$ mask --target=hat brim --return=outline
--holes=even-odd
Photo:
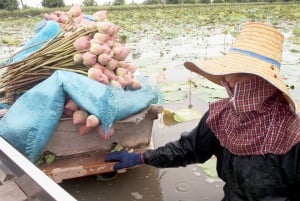
[[[224,80],[224,75],[239,73],[246,73],[256,75],[261,77],[273,85],[281,91],[282,91],[288,101],[292,106],[295,110],[295,103],[290,96],[288,89],[279,71],[279,67],[277,67],[265,61],[252,57],[242,54],[234,52],[230,52],[224,56],[219,57],[212,59],[204,61],[195,61],[185,62],[184,66],[191,71],[201,75],[213,82],[221,86],[221,81]]]

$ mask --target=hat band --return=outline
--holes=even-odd
[[[279,68],[280,68],[281,64],[281,63],[271,58],[255,53],[251,51],[244,50],[236,48],[231,48],[230,51],[232,52],[236,52],[247,55],[248,56],[249,56],[265,61],[270,63],[274,65]]]

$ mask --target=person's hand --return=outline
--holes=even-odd
[[[118,170],[120,169],[132,167],[138,165],[143,164],[143,162],[142,153],[130,153],[126,151],[113,151],[115,152],[108,153],[105,158],[105,162],[117,161],[120,163],[115,164],[113,167],[114,170]]]

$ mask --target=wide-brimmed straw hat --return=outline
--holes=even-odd
[[[259,76],[266,80],[277,88],[282,91],[284,96],[290,104],[293,109],[295,110],[296,105],[290,95],[287,87],[280,73],[280,69],[282,58],[284,36],[275,28],[272,26],[267,24],[255,22],[249,22],[244,25],[229,51],[226,55],[207,60],[201,60],[186,62],[184,63],[185,67],[190,70],[203,76],[213,82],[220,85],[222,80],[224,79],[224,75],[238,73],[247,73]]]

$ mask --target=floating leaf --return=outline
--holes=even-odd
[[[212,157],[212,158],[205,162],[206,163],[200,164],[199,165],[199,166],[207,176],[214,178],[218,178],[218,175],[216,169],[216,165],[217,159],[214,157]]]
[[[9,45],[13,45],[17,46],[20,45],[20,41],[16,39],[14,39],[8,36],[4,36],[2,39],[2,43],[5,44]]]
[[[172,92],[164,92],[162,95],[163,99],[165,103],[171,102],[175,103],[175,102],[179,103],[177,102],[182,102],[186,99],[187,95],[186,92],[182,91],[174,91]]]
[[[200,119],[202,115],[199,110],[198,110],[194,108],[183,108],[185,109],[181,109],[174,112],[174,119],[178,122],[184,122],[197,119]]]
[[[171,126],[179,123],[174,119],[174,112],[168,109],[164,108],[163,112],[162,113],[163,123],[167,126]]]
[[[114,142],[113,144],[112,142],[112,147],[111,152],[118,151],[122,151],[123,150],[123,146],[120,144],[116,142]]]
[[[46,164],[50,164],[54,162],[56,158],[57,157],[53,154],[48,154],[44,156]]]

